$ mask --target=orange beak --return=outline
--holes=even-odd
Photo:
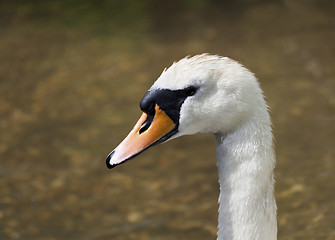
[[[141,127],[147,121],[148,115],[144,112],[132,130],[124,140],[118,145],[116,149],[109,154],[106,160],[107,167],[112,168],[134,157],[156,143],[165,136],[175,129],[176,125],[170,117],[156,104],[155,109],[155,114],[153,119],[149,127],[142,132]]]

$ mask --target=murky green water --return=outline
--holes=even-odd
[[[335,70],[334,66],[335,52],[335,6],[333,1],[229,1],[222,3],[211,1],[184,1],[159,2],[154,1],[90,2],[79,4],[72,1],[22,3],[0,2],[0,57],[0,239],[215,239],[216,233],[218,189],[214,137],[210,135],[184,137],[154,148],[128,163],[112,170],[105,168],[105,157],[126,135],[140,115],[139,100],[165,67],[184,56],[207,52],[223,55],[239,60],[258,75],[271,107],[276,139],[277,165],[276,169],[279,239],[335,239],[335,176]]]

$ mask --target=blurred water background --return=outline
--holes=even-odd
[[[214,137],[206,134],[178,139],[151,149],[132,161],[112,170],[105,168],[105,157],[126,135],[140,116],[139,101],[164,68],[184,56],[206,52],[230,57],[239,61],[254,72],[259,79],[271,108],[276,140],[277,164],[276,168],[279,239],[286,240],[313,239],[318,240],[335,239],[335,127],[335,2],[331,0],[252,0],[224,1],[186,0],[156,1],[150,0],[28,1],[0,1],[0,239],[63,239],[216,239],[218,189]]]

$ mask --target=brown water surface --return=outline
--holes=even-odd
[[[180,138],[149,150],[134,160],[112,170],[105,168],[105,157],[125,136],[140,116],[139,101],[164,68],[186,55],[208,52],[230,57],[239,61],[257,74],[271,108],[276,140],[277,166],[276,170],[279,240],[319,239],[335,239],[335,147],[335,19],[335,6],[332,0],[312,1],[218,1],[148,1],[87,1],[80,3],[72,1],[35,1],[31,3],[24,1],[1,1],[0,6],[0,160],[0,239],[216,239],[218,187],[214,139],[212,135],[200,135]]]

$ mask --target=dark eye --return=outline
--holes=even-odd
[[[193,86],[191,86],[185,89],[185,91],[186,95],[191,96],[195,94],[197,90],[197,88]]]

